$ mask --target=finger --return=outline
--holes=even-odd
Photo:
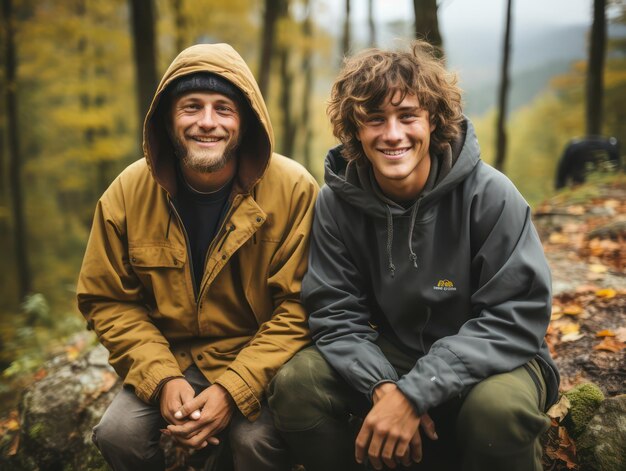
[[[404,453],[399,461],[403,466],[408,467],[412,464],[411,463],[410,447],[408,444]]]
[[[422,459],[422,446],[420,434],[418,430],[414,435],[410,442],[411,458],[414,462],[419,463]]]
[[[200,396],[196,396],[196,397],[182,404],[178,410],[175,414],[175,418],[180,419],[190,416],[194,411],[200,411],[204,403],[204,399]]]
[[[395,450],[397,443],[397,438],[392,437],[391,435],[387,435],[387,437],[381,452],[381,456],[382,460],[386,466],[390,468],[395,469],[396,465],[395,456]]]
[[[355,458],[357,463],[361,464],[364,462],[366,455],[366,451],[368,447],[371,436],[371,430],[369,426],[364,422],[357,436],[355,443]]]
[[[422,415],[420,424],[422,428],[428,437],[432,440],[437,440],[438,436],[435,429],[435,423],[427,413]]]
[[[396,446],[394,458],[396,463],[400,463],[405,466],[409,466],[411,464],[410,453],[409,455],[410,449],[410,440],[399,440]]]
[[[382,469],[382,465],[381,456],[384,438],[384,434],[379,433],[375,431],[371,438],[370,445],[368,451],[368,457],[373,467],[377,470]]]

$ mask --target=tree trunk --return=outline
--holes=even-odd
[[[134,57],[136,73],[136,83],[138,103],[139,144],[143,141],[142,132],[143,122],[148,110],[157,85],[156,56],[154,24],[155,20],[153,0],[130,0],[131,19],[132,27]]]
[[[369,47],[375,47],[377,43],[377,39],[376,26],[374,16],[374,4],[373,0],[368,0],[368,18],[369,40]]]
[[[9,176],[12,187],[11,192],[13,219],[13,228],[18,281],[20,298],[23,299],[31,290],[31,276],[29,266],[27,247],[26,226],[23,206],[22,185],[21,175],[22,159],[20,152],[18,116],[17,89],[16,73],[17,67],[15,48],[15,19],[13,13],[12,0],[3,0],[2,5],[5,35],[6,96],[8,135],[9,165]]]
[[[295,126],[292,110],[293,73],[290,69],[290,63],[291,49],[288,41],[283,40],[279,47],[279,57],[281,84],[281,91],[280,98],[282,114],[282,144],[280,152],[289,157],[292,157],[295,139],[296,124]],[[279,13],[280,17],[285,23],[289,21],[289,0],[277,0],[276,2],[279,6]]]
[[[269,89],[271,65],[271,61],[274,51],[276,32],[276,21],[278,17],[279,9],[279,2],[272,0],[265,0],[265,7],[263,23],[262,38],[262,44],[259,63],[258,82],[261,93],[267,104],[269,97]]]
[[[351,44],[350,12],[351,6],[350,0],[345,0],[345,12],[343,32],[342,47],[342,51],[343,57],[347,57],[349,55]]]
[[[419,39],[424,39],[437,48],[437,55],[441,58],[443,49],[443,41],[439,30],[437,10],[437,0],[413,0],[415,17],[415,37]]]
[[[586,129],[587,135],[601,135],[602,131],[603,77],[605,57],[606,41],[606,23],[605,12],[606,0],[594,0],[593,5],[593,21],[591,33],[589,52],[589,59],[587,71],[586,98]]]
[[[503,58],[501,68],[501,80],[499,92],[497,125],[496,136],[496,147],[495,168],[503,172],[506,156],[506,149],[507,139],[505,127],[507,112],[507,100],[509,84],[509,70],[510,48],[511,26],[512,0],[508,0],[507,5],[506,18],[505,35],[503,49]]]
[[[186,19],[184,13],[183,6],[184,0],[173,0],[173,6],[176,32],[175,33],[175,38],[176,52],[179,53],[185,48],[187,43],[186,38]]]
[[[302,69],[304,76],[304,83],[302,93],[302,102],[301,125],[304,131],[303,142],[303,165],[311,172],[311,141],[313,137],[313,130],[310,115],[311,102],[313,91],[313,76],[312,59],[313,37],[311,11],[310,0],[305,0],[305,7],[306,15],[303,24],[303,34],[305,42],[305,47],[303,52]]]

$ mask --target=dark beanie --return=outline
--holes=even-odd
[[[186,75],[175,80],[168,86],[167,93],[170,98],[175,98],[185,93],[200,91],[212,91],[226,96],[240,105],[247,103],[240,89],[227,80],[218,75],[207,72],[198,72],[192,74]]]

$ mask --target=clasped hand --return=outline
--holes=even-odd
[[[383,462],[387,467],[394,469],[398,463],[408,467],[412,462],[419,462],[422,458],[422,446],[419,428],[421,427],[429,438],[433,440],[437,439],[434,423],[428,414],[418,416],[412,404],[394,383],[383,383],[375,388],[373,396],[374,405],[365,418],[356,440],[355,447],[356,461],[361,464],[367,458],[375,469],[382,469]]]
[[[161,414],[169,424],[162,432],[173,437],[180,444],[188,448],[199,449],[203,448],[209,444],[215,445],[219,444],[219,439],[215,436],[229,424],[235,406],[230,394],[221,385],[215,384],[210,386],[196,396],[192,386],[183,378],[176,378],[167,382],[163,387],[160,398],[160,406]]]

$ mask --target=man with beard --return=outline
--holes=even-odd
[[[255,80],[242,58],[228,45],[196,45],[183,51],[172,63],[160,83],[144,124],[144,159],[134,162],[115,179],[98,203],[77,289],[79,308],[110,354],[109,361],[125,383],[94,430],[94,441],[113,470],[164,469],[164,457],[158,443],[162,432],[182,445],[195,450],[218,444],[228,434],[235,470],[289,470],[288,460],[265,401],[265,389],[278,368],[309,342],[305,314],[299,300],[301,280],[306,268],[308,237],[318,185],[298,163],[272,152],[273,134],[267,110]]]

